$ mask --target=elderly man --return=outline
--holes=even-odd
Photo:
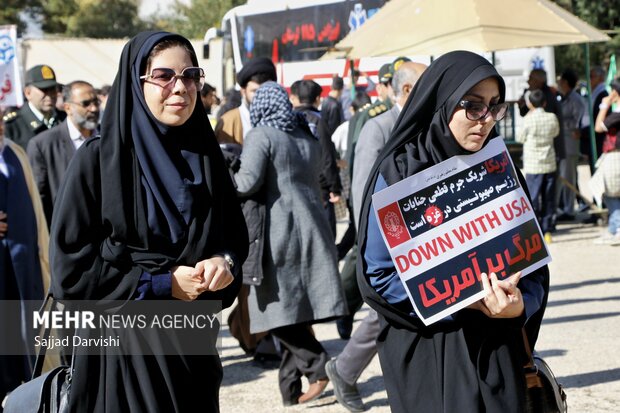
[[[63,90],[63,106],[68,116],[62,123],[32,138],[27,147],[27,151],[41,198],[48,225],[51,225],[52,212],[55,199],[70,161],[76,151],[85,141],[96,133],[100,112],[100,102],[95,90],[92,85],[84,81],[74,81],[65,86]]]
[[[427,66],[409,61],[400,63],[392,78],[391,84],[394,94],[395,104],[393,108],[369,120],[364,126],[361,132],[355,149],[356,165],[353,171],[353,177],[352,190],[356,191],[353,195],[353,208],[355,212],[355,223],[358,224],[362,192],[371,169],[379,153],[388,140],[392,129],[415,84]],[[338,357],[327,362],[326,367],[326,372],[332,383],[337,400],[350,411],[357,412],[366,410],[364,406],[356,386],[356,381],[377,352],[375,343],[380,330],[378,317],[376,311],[370,310],[369,314],[362,322]],[[343,279],[343,284],[347,291],[347,281]],[[349,308],[352,315],[356,309]]]
[[[58,85],[55,74],[51,67],[46,65],[38,65],[26,71],[24,92],[27,102],[18,110],[8,113],[4,116],[5,128],[5,135],[26,149],[29,140],[36,135],[55,126],[65,119],[66,113],[55,109]]]
[[[573,70],[567,69],[562,74],[557,83],[562,97],[560,106],[562,111],[562,142],[564,149],[564,157],[560,161],[558,170],[560,178],[563,178],[563,182],[570,184],[573,188],[577,186],[577,166],[580,154],[580,123],[585,113],[586,107],[583,99],[575,90],[578,79],[577,75]],[[572,188],[561,184],[558,188],[558,205],[561,209],[562,213],[557,220],[570,220],[574,218],[574,208],[576,195]]]

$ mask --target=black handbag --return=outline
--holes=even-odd
[[[46,347],[41,347],[35,363],[31,380],[22,384],[15,389],[8,395],[4,408],[4,413],[64,413],[69,411],[68,404],[74,356],[72,356],[71,366],[63,365],[55,368],[41,375],[43,367],[46,351]],[[46,305],[50,298],[52,299],[52,307],[55,305],[53,299],[49,293],[39,313],[45,312]],[[46,340],[50,334],[50,329],[46,329],[44,333]]]
[[[524,368],[524,372],[527,386],[526,393],[526,413],[566,413],[568,410],[566,393],[564,391],[563,387],[557,380],[547,363],[538,355],[531,351],[525,330],[523,330],[524,347],[528,356],[528,361]]]

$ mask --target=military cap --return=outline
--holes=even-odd
[[[391,70],[391,66],[389,63],[381,66],[378,73],[378,77],[380,82],[382,83],[386,83],[390,81],[391,81],[392,75]]]
[[[53,70],[50,66],[46,65],[38,65],[33,67],[26,72],[25,79],[25,85],[32,85],[40,89],[44,89],[57,86],[56,76]]]
[[[403,56],[400,56],[395,59],[390,66],[390,72],[392,77],[393,77],[395,73],[403,63],[412,61],[408,58]]]

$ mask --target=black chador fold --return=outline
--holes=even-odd
[[[179,41],[191,48],[191,44],[181,36],[163,32],[144,32],[132,39],[124,48],[103,118],[100,138],[89,139],[76,154],[68,170],[55,207],[51,235],[52,288],[56,298],[78,300],[131,300],[143,273],[156,274],[166,272],[176,265],[194,266],[198,262],[222,252],[231,254],[236,262],[242,263],[247,254],[247,231],[232,183],[206,114],[201,105],[197,104],[190,118],[182,126],[168,127],[157,121],[146,106],[139,77],[146,72],[147,57],[155,44],[167,39]],[[218,393],[222,375],[219,356],[188,356],[184,355],[150,356],[111,354],[102,347],[98,356],[77,356],[71,392],[71,412],[149,412],[218,411]],[[229,287],[216,292],[204,292],[198,300],[221,300],[224,308],[233,302],[241,283],[240,264],[232,268],[236,279]],[[159,343],[155,340],[147,344],[155,348]]]

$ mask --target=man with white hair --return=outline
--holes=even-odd
[[[27,147],[27,151],[41,198],[48,225],[51,225],[52,210],[55,199],[70,161],[76,151],[83,143],[87,139],[95,134],[98,126],[100,107],[100,101],[94,88],[90,83],[78,80],[67,84],[63,89],[64,107],[67,117],[61,124],[41,133],[30,140]]]
[[[392,109],[369,120],[362,129],[355,150],[355,166],[353,170],[352,193],[356,228],[358,225],[363,191],[371,169],[381,150],[388,141],[393,127],[415,84],[425,69],[426,65],[409,61],[401,62],[391,81],[395,104]],[[370,362],[376,353],[376,339],[380,331],[378,316],[375,310],[370,309],[369,314],[362,321],[339,356],[327,362],[326,367],[326,372],[331,381],[334,388],[334,393],[339,403],[352,412],[360,412],[365,410],[361,397],[357,389],[356,382],[362,372]]]

